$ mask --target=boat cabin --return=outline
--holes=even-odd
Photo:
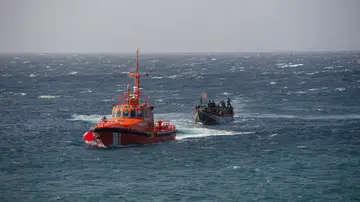
[[[152,112],[153,106],[147,105],[141,105],[137,106],[131,105],[127,105],[123,104],[125,105],[118,105],[113,107],[112,114],[112,118],[116,119],[121,118],[153,118],[153,114]]]

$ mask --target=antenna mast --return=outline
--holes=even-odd
[[[139,49],[138,47],[136,54],[136,66],[135,81],[136,82],[135,85],[135,99],[137,99],[138,101],[139,97],[139,76],[140,78],[139,71],[139,58],[138,60],[139,54]]]
[[[133,77],[135,78],[134,93],[134,98],[131,99],[134,100],[130,102],[138,104],[139,103],[140,93],[140,76],[146,76],[150,75],[148,73],[141,75],[139,73],[139,49],[138,47],[136,54],[136,71],[135,73],[131,72],[130,71],[129,76]],[[128,91],[129,93],[129,90]]]

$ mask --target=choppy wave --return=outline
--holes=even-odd
[[[6,94],[10,94],[16,96],[18,95],[23,96],[27,95],[27,93],[19,92],[3,92]]]
[[[358,91],[360,86],[359,53],[342,52],[338,53],[283,53],[185,54],[158,54],[140,57],[140,72],[150,71],[154,78],[144,77],[141,82],[144,93],[151,96],[151,100],[159,99],[159,104],[155,105],[155,119],[168,120],[179,128],[176,141],[116,150],[93,150],[83,144],[82,135],[90,126],[99,121],[102,115],[110,116],[112,103],[117,101],[116,90],[124,87],[129,81],[128,72],[135,69],[135,55],[82,54],[66,55],[50,54],[42,56],[26,55],[0,55],[0,111],[5,118],[1,119],[0,126],[2,130],[0,179],[4,201],[20,201],[26,198],[41,201],[61,200],[72,201],[97,201],[108,198],[135,201],[163,201],[165,197],[181,201],[238,201],[239,197],[245,201],[254,200],[293,201],[297,199],[321,201],[337,198],[342,201],[352,201],[357,198],[359,146],[360,97]],[[192,109],[199,102],[200,92],[206,92],[210,100],[232,99],[235,112],[235,122],[214,126],[206,126],[194,123]],[[339,186],[338,179],[345,178],[345,186]],[[29,77],[32,73],[37,77]],[[232,95],[224,95],[225,91]],[[22,62],[30,61],[29,65]]]
[[[53,99],[58,98],[61,96],[53,95],[42,95],[38,96],[38,98],[45,99]]]
[[[236,115],[238,116],[236,117],[243,118],[261,118],[280,119],[294,119],[313,120],[347,120],[360,119],[360,114],[356,114],[336,115],[301,115],[303,116],[296,115],[276,114],[270,114],[250,113],[240,113]]]

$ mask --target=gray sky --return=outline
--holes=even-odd
[[[243,52],[266,51],[360,50],[360,0],[0,0],[0,52],[134,52],[138,46],[144,52]]]

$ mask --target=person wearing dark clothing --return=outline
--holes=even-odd
[[[227,101],[227,105],[228,107],[231,106],[231,102],[232,102],[228,97]]]

